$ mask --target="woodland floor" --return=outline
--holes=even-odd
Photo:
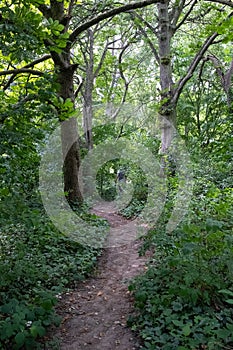
[[[137,337],[126,325],[128,316],[133,313],[133,302],[132,297],[128,291],[128,285],[131,279],[145,269],[145,264],[147,257],[139,257],[138,250],[141,242],[134,240],[124,245],[110,248],[105,248],[100,258],[94,275],[78,285],[77,289],[63,295],[57,309],[63,320],[60,327],[52,335],[60,341],[60,350],[133,350],[140,349],[140,341]],[[132,230],[136,230],[133,221],[130,222],[117,214],[114,208],[111,204],[100,204],[93,209],[94,213],[107,219],[113,229],[116,227],[118,232],[125,230],[125,227],[132,226]]]

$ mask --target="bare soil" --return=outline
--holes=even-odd
[[[133,313],[133,302],[132,297],[128,291],[128,285],[131,279],[145,269],[146,257],[139,257],[138,252],[140,242],[135,240],[123,245],[111,248],[105,248],[98,262],[97,268],[93,276],[78,285],[77,289],[63,295],[57,309],[63,320],[60,326],[53,335],[60,340],[60,350],[137,350],[141,348],[140,339],[126,326],[128,315]],[[116,227],[120,230],[124,230],[124,226],[130,222],[115,212],[115,209],[109,204],[103,203],[93,209],[94,213],[105,218],[109,221],[111,227]],[[132,220],[132,228],[134,224]]]

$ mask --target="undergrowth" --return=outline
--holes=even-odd
[[[233,190],[229,187],[222,189],[206,178],[196,181],[194,193],[186,221],[181,224],[170,235],[166,231],[166,225],[172,208],[174,196],[172,189],[162,214],[156,225],[156,229],[150,231],[145,239],[142,253],[153,246],[155,252],[148,265],[147,271],[142,275],[136,278],[129,287],[135,298],[135,315],[130,317],[128,322],[132,329],[139,333],[144,343],[143,350],[199,350],[203,349],[214,350],[233,349],[233,270],[232,266],[233,256],[232,220]]]
[[[39,151],[44,149],[44,143],[49,132],[53,130],[54,120],[49,121],[44,125],[38,125],[26,115],[23,123],[24,112],[20,113],[17,110],[17,116],[6,121],[1,127],[1,135],[3,139],[0,150],[0,173],[2,177],[0,189],[0,287],[0,350],[28,350],[44,348],[44,337],[49,326],[53,324],[58,325],[60,320],[55,311],[55,306],[62,292],[75,286],[91,272],[101,250],[90,246],[83,246],[77,242],[77,237],[72,238],[64,234],[54,227],[43,206],[39,191],[39,170],[41,158]],[[100,238],[106,226],[106,221],[88,213],[87,207],[82,207],[74,212],[84,220],[89,223],[94,237],[97,231]],[[48,175],[52,179],[52,172]],[[55,171],[53,166],[50,171]]]
[[[53,226],[41,209],[30,209],[25,207],[21,214],[21,221],[18,216],[12,224],[5,223],[0,232],[0,283],[1,287],[0,296],[0,350],[25,349],[41,349],[44,345],[39,341],[46,333],[47,327],[53,324],[58,325],[60,320],[55,311],[55,306],[61,293],[68,287],[73,287],[90,273],[101,250],[85,247],[63,235]],[[107,224],[102,220],[98,220],[91,214],[89,220],[95,221],[99,226]]]

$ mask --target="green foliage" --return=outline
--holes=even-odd
[[[232,36],[230,28],[232,28],[233,22],[233,20],[231,16],[230,16],[225,20],[224,20],[220,26],[216,27],[216,31],[220,34],[224,34],[224,41],[225,43],[233,41],[232,40],[233,36]]]
[[[15,223],[20,220],[18,216],[15,220],[14,224],[4,227],[0,233],[0,281],[1,287],[0,298],[1,302],[0,317],[1,340],[6,348],[10,343],[16,349],[21,349],[20,344],[25,346],[28,350],[35,343],[35,339],[42,336],[46,331],[46,327],[53,323],[57,324],[58,320],[54,312],[54,306],[57,300],[57,295],[64,290],[65,287],[75,286],[77,282],[83,279],[86,274],[90,272],[96,261],[96,257],[99,253],[96,249],[85,248],[57,232],[41,210],[25,209],[21,214],[21,223]]]
[[[231,307],[233,298],[232,273],[232,203],[232,115],[215,68],[204,58],[181,94],[177,111],[177,126],[192,153],[193,160],[198,158],[199,169],[195,169],[195,190],[187,220],[173,234],[168,236],[165,229],[174,205],[178,181],[177,177],[169,177],[167,199],[164,209],[155,230],[150,231],[145,241],[144,250],[151,246],[156,248],[156,252],[146,273],[132,284],[139,316],[133,322],[133,328],[138,329],[144,340],[144,349],[220,349],[232,347],[233,332]],[[45,334],[47,326],[58,322],[54,309],[59,293],[68,286],[73,286],[91,270],[99,251],[85,248],[65,237],[55,229],[46,216],[38,192],[39,151],[44,138],[52,128],[58,113],[65,119],[73,114],[74,105],[71,99],[57,97],[58,85],[51,76],[54,66],[43,63],[35,66],[44,76],[39,78],[34,75],[1,76],[1,84],[7,90],[1,92],[0,119],[1,144],[0,155],[0,173],[1,177],[0,200],[1,229],[0,234],[0,341],[3,349],[39,349],[37,339]],[[155,156],[160,146],[148,129],[155,125],[157,112],[161,104],[159,61],[151,53],[151,44],[156,57],[159,51],[156,34],[157,20],[153,11],[144,9],[137,12],[150,24],[136,18],[133,25],[132,13],[116,16],[104,25],[93,27],[95,44],[94,55],[95,90],[91,92],[96,103],[113,103],[118,107],[126,97],[128,102],[149,107],[146,113],[135,110],[135,118],[128,119],[132,114],[131,105],[123,117],[121,125],[110,123],[92,129],[94,145],[99,145],[107,139],[118,139],[122,137],[144,144]],[[54,13],[47,11],[45,18],[39,10],[39,4],[45,9],[48,1],[38,0],[9,1],[3,0],[0,5],[1,70],[19,68],[51,51],[58,62],[70,54],[64,52],[72,29],[105,11],[120,5],[109,0],[102,2],[93,1],[87,2],[76,1],[72,13],[72,19],[70,28],[51,18]],[[171,41],[172,65],[173,91],[207,38],[216,30],[220,35],[209,53],[219,56],[224,75],[228,71],[232,56],[231,40],[233,20],[226,5],[201,2],[190,3],[182,9],[180,18],[173,18],[173,24],[182,25],[182,29],[177,31]],[[114,160],[102,165],[97,175],[97,188],[104,199],[111,200],[116,198],[115,176],[118,167],[123,164],[128,168],[127,178],[133,189],[132,201],[121,212],[127,217],[137,216],[145,205],[148,193],[147,180],[139,165],[120,160]],[[77,72],[81,77],[74,74],[76,88],[84,87],[87,81],[84,74],[91,65],[91,50],[86,36],[83,32],[72,46],[71,63],[78,64]],[[89,223],[93,222],[101,229],[107,223],[82,209],[81,213],[77,208],[76,213]],[[170,2],[170,15],[177,14],[181,1]],[[97,125],[102,123],[105,112],[103,108],[95,118]],[[149,116],[151,125],[143,130]],[[144,29],[146,36],[140,31],[139,24]],[[104,48],[107,42],[109,46],[105,53]],[[107,120],[112,115],[108,109]],[[81,153],[86,154],[87,150],[83,148]],[[80,97],[75,106],[82,102]]]
[[[139,214],[143,208],[146,202],[148,189],[145,175],[141,169],[134,163],[129,161],[125,161],[121,159],[115,159],[105,163],[99,170],[96,177],[97,183],[97,188],[102,198],[109,201],[116,199],[117,195],[117,182],[116,178],[118,169],[123,169],[128,183],[133,189],[132,198],[126,207],[120,211],[122,215],[129,218],[135,216]]]
[[[216,350],[233,347],[233,313],[231,309],[233,292],[232,276],[233,272],[232,267],[233,252],[232,243],[232,207],[233,193],[232,188],[218,188],[214,182],[221,184],[220,178],[212,177],[214,170],[210,171],[207,164],[201,168],[195,171],[196,179],[196,184],[192,201],[190,206],[189,215],[184,223],[177,228],[171,235],[167,234],[166,227],[173,205],[175,186],[171,191],[163,212],[156,226],[156,230],[151,230],[146,237],[144,249],[152,246],[156,249],[154,255],[149,263],[147,272],[135,279],[129,288],[134,294],[137,316],[131,317],[129,323],[134,330],[138,330],[144,341],[144,349],[210,349]],[[228,179],[225,177],[226,182],[232,181],[232,174],[228,171]]]
[[[29,4],[22,5],[22,4],[15,6],[10,6],[6,1],[2,1],[0,7],[1,14],[0,35],[2,45],[1,46],[1,51],[3,56],[7,56],[13,61],[25,61],[27,62],[35,57],[35,51],[37,54],[41,54],[45,51],[43,43],[43,37],[41,37],[41,30],[38,29],[41,27],[42,15],[37,11],[33,11]]]
[[[48,120],[52,115],[43,103],[40,101],[39,114],[35,115],[36,109],[31,110],[27,104],[20,105],[18,110],[13,108],[8,108],[8,114],[1,127],[0,171],[2,179],[0,191],[1,195],[0,204],[1,219],[0,240],[0,339],[1,349],[38,349],[42,347],[38,341],[47,331],[47,327],[53,324],[57,325],[59,321],[54,308],[61,292],[68,287],[73,287],[89,273],[93,267],[100,252],[98,249],[86,248],[73,241],[55,229],[44,211],[38,192],[38,169],[40,162],[39,151],[45,136],[53,128],[54,120]],[[86,219],[94,221],[100,227],[107,224],[94,216],[86,215]],[[50,113],[43,117],[46,111]],[[34,107],[38,103],[33,101]],[[18,97],[14,96],[11,101]],[[2,107],[1,112],[5,112]]]
[[[232,285],[232,270],[230,266],[233,256],[233,251],[229,241],[232,235],[221,232],[215,223],[209,223],[200,231],[199,226],[182,227],[176,239],[156,234],[157,246],[158,251],[155,255],[147,272],[137,280],[130,288],[134,292],[136,308],[140,310],[140,314],[135,321],[133,329],[139,329],[142,337],[147,343],[151,349],[178,349],[182,346],[189,349],[200,348],[205,346],[209,349],[221,349],[227,345],[232,345],[233,327],[233,313],[226,303],[231,303],[232,299],[223,298],[220,293],[222,288],[229,290],[230,297]]]
[[[116,176],[118,168],[118,164],[116,164],[120,162],[115,160],[111,160],[113,161],[106,162],[99,170],[96,177],[97,185],[97,191],[98,189],[100,195],[104,200],[111,201],[115,199],[117,194],[116,183]]]
[[[122,168],[124,170],[127,180],[127,184],[132,188],[132,197],[126,207],[120,211],[122,215],[128,218],[139,215],[146,203],[148,192],[147,174],[144,173],[139,164],[133,162],[122,158],[120,159],[117,158],[107,162],[99,169],[96,179],[97,181],[97,188],[101,196],[106,200],[110,201],[117,198],[117,192],[116,179],[117,171]],[[93,128],[93,139],[96,144],[103,143],[106,139],[110,140],[114,140],[121,137],[131,140],[133,145],[136,142],[143,145],[153,153],[157,154],[158,146],[158,141],[153,138],[145,129],[141,129],[129,124],[130,125],[124,125],[124,128],[117,124],[106,124]]]
[[[142,170],[139,166],[132,163],[131,162],[128,166],[129,169],[128,174],[128,180],[131,184],[133,187],[132,199],[131,200],[127,206],[121,210],[121,214],[128,218],[135,217],[133,216],[138,216],[144,207],[146,203],[148,192],[148,188],[146,174],[144,174]]]
[[[1,319],[0,322],[0,338],[2,346],[6,348],[11,344],[13,349],[20,349],[23,347],[26,349],[39,349],[40,345],[36,342],[36,338],[44,336],[46,332],[46,327],[52,324],[58,325],[60,321],[59,317],[55,315],[53,308],[57,301],[53,294],[50,291],[42,293],[37,297],[32,304],[28,304],[23,301],[19,301],[16,299],[11,299],[0,308]]]

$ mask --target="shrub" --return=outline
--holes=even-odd
[[[54,228],[43,212],[39,210],[26,210],[24,207],[25,211],[21,213],[21,222],[6,225],[1,229],[0,236],[0,284],[1,286],[0,297],[0,341],[3,349],[39,349],[40,345],[37,340],[46,333],[46,329],[50,324],[59,324],[59,319],[55,313],[54,308],[57,301],[57,296],[67,287],[75,286],[76,283],[84,278],[92,269],[100,252],[101,251],[90,247],[84,247],[64,236]],[[98,222],[100,226],[104,224],[100,219]]]
[[[194,195],[186,221],[171,234],[167,234],[165,229],[173,203],[174,196],[171,191],[164,209],[155,229],[150,231],[147,235],[142,253],[153,245],[155,252],[148,266],[148,270],[133,281],[129,288],[134,296],[136,314],[129,319],[129,324],[133,329],[138,331],[144,342],[143,349],[158,350],[184,350],[197,349],[220,350],[233,348],[233,287],[232,278],[233,270],[232,266],[233,256],[232,233],[232,207],[233,191],[229,188],[220,189],[212,182],[203,183],[200,179],[196,184]]]

